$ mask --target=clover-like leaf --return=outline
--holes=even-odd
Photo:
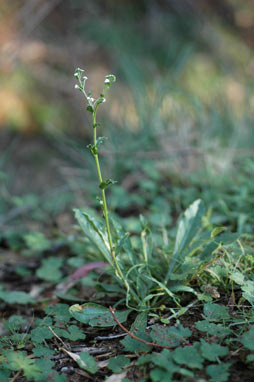
[[[216,361],[218,356],[224,356],[228,354],[228,348],[215,343],[210,344],[208,343],[202,339],[201,340],[201,353],[204,358],[210,361]]]
[[[204,361],[203,357],[200,354],[197,348],[198,342],[197,344],[190,346],[186,346],[182,348],[180,347],[174,350],[173,354],[173,358],[176,363],[185,365],[191,368],[193,368],[202,369],[202,365]]]
[[[226,306],[213,303],[208,303],[204,305],[204,313],[208,320],[211,321],[221,321],[229,318],[230,317]]]
[[[42,265],[41,267],[37,269],[36,274],[38,277],[44,280],[51,282],[57,282],[61,279],[62,275],[62,271],[61,273],[60,268],[62,266],[63,262],[63,258],[60,258],[53,256],[42,260]]]
[[[184,342],[186,337],[190,337],[192,333],[188,328],[184,328],[182,325],[178,325],[178,327],[170,326],[172,327],[167,327],[157,324],[153,326],[150,334],[154,342],[155,342],[161,345],[173,347],[177,346],[181,343]]]
[[[80,361],[78,361],[79,366],[83,369],[88,371],[89,373],[94,374],[98,371],[98,366],[96,361],[94,357],[92,356],[87,352],[81,352],[80,357]]]
[[[248,349],[252,351],[254,351],[254,326],[253,326],[244,334],[243,335],[241,339],[241,343]]]
[[[128,366],[130,364],[130,360],[123,355],[118,355],[120,356],[113,357],[109,359],[109,362],[107,367],[115,373],[120,373],[124,367]]]
[[[40,369],[35,365],[34,360],[28,358],[26,352],[21,351],[17,352],[13,351],[6,352],[6,356],[8,363],[7,365],[8,369],[16,371],[23,370],[24,374],[24,375],[27,379],[28,380],[34,380],[42,373],[41,369]]]
[[[232,363],[221,363],[219,364],[206,366],[206,373],[211,377],[210,381],[213,382],[227,382],[228,380],[229,374],[228,369],[230,368],[231,364]]]
[[[210,335],[220,337],[218,338],[223,338],[227,336],[231,333],[231,330],[227,327],[225,327],[220,324],[218,324],[212,323],[207,320],[200,320],[202,321],[197,321],[195,324],[196,329],[200,330],[198,331],[206,332]]]

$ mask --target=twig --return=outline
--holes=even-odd
[[[104,347],[100,348],[88,347],[85,345],[78,345],[70,348],[70,351],[79,354],[83,352],[86,352],[90,354],[91,355],[106,355],[104,354],[108,352],[108,349]],[[50,357],[51,360],[57,360],[61,359],[66,358],[66,355],[64,354],[58,354]]]
[[[97,341],[112,340],[124,337],[128,334],[126,331],[125,333],[115,334],[117,335],[102,336],[98,336],[94,338]],[[183,314],[182,311],[182,309],[179,310],[179,311],[166,318],[167,320],[176,319],[178,316]],[[200,301],[196,300],[195,300],[184,308],[186,313],[187,310],[195,305]],[[146,328],[147,330],[151,328],[152,328],[153,324],[152,325],[148,325]]]
[[[10,381],[11,382],[17,381],[16,380],[19,376],[21,373],[22,369],[20,369],[14,376]]]
[[[63,340],[55,333],[53,329],[49,326],[50,327],[48,327],[51,332],[60,342],[64,347],[69,347],[67,346],[66,346]]]
[[[140,338],[136,336],[122,325],[118,320],[114,313],[115,309],[110,306],[109,309],[112,315],[114,320],[121,329],[125,332],[132,338],[149,346],[151,346],[166,349],[172,349],[172,346],[168,346],[157,344],[153,342],[149,342]]]
[[[99,336],[95,337],[95,340],[98,341],[111,340],[124,337],[128,334],[126,333],[122,333],[120,334],[115,335],[103,336]]]

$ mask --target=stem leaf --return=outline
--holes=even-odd
[[[102,189],[103,190],[110,185],[113,184],[117,183],[117,181],[110,179],[105,180],[107,181],[102,181],[99,186],[101,190]]]

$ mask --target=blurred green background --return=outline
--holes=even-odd
[[[90,116],[85,110],[83,99],[74,88],[75,81],[73,74],[76,67],[84,68],[88,77],[87,87],[99,95],[106,74],[115,73],[117,80],[99,114],[103,131],[99,134],[110,137],[101,149],[102,162],[105,174],[117,180],[118,184],[109,190],[110,209],[121,217],[128,229],[135,231],[137,216],[141,213],[148,217],[152,225],[161,229],[168,225],[173,227],[178,214],[199,196],[211,210],[213,222],[228,225],[235,231],[251,233],[254,221],[254,132],[253,127],[254,105],[254,9],[252,0],[163,0],[159,1],[109,0],[13,0],[2,2],[0,7],[0,82],[0,228],[5,236],[13,230],[33,229],[38,232],[43,224],[50,233],[56,225],[64,234],[73,221],[71,207],[88,205],[97,208],[97,182],[93,159],[86,147],[92,136]]]

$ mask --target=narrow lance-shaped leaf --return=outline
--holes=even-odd
[[[74,209],[75,213],[75,216],[78,221],[80,226],[85,234],[90,239],[103,255],[110,264],[113,265],[112,258],[111,254],[109,249],[108,242],[104,233],[100,228],[98,223],[94,218],[90,216],[86,213],[77,209]]]
[[[201,227],[202,218],[204,215],[204,211],[203,202],[199,199],[192,203],[189,207],[184,213],[183,217],[180,220],[177,232],[175,246],[173,256],[168,273],[166,277],[166,281],[168,278],[170,273],[177,262],[181,258],[182,260],[188,247],[198,232]]]

